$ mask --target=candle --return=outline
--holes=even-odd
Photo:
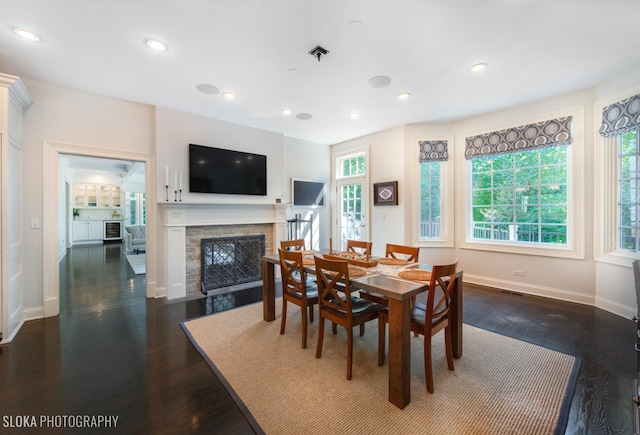
[[[165,186],[168,186],[169,184],[169,170],[168,166],[165,166]]]
[[[179,174],[179,190],[182,190],[183,189],[182,178],[182,171],[180,171]]]
[[[174,171],[174,183],[175,189],[177,192],[178,188],[178,171]]]

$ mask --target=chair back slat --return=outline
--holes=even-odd
[[[305,244],[305,243],[304,239],[296,239],[292,240],[285,240],[281,241],[281,249],[286,251],[297,250],[304,250]]]
[[[306,294],[305,289],[305,272],[303,266],[302,253],[299,251],[288,251],[279,249],[279,255],[282,279],[283,292],[295,293],[304,298]]]
[[[450,309],[455,282],[455,277],[458,261],[447,265],[434,265],[431,272],[431,277],[427,300],[425,325],[425,334],[431,334],[430,329],[432,326],[448,318]],[[436,303],[436,292],[438,296]]]
[[[418,262],[419,252],[419,247],[391,244],[387,244],[385,256],[389,258],[404,259],[410,262]],[[402,255],[399,258],[398,255]]]
[[[315,258],[316,273],[318,284],[319,306],[320,310],[324,310],[328,309],[333,312],[337,311],[342,312],[344,311],[347,316],[351,311],[351,293],[348,269],[348,263],[345,261],[337,261],[324,259],[316,256]],[[341,293],[345,295],[345,297],[341,297]]]
[[[359,253],[357,254],[371,255],[372,246],[372,242],[363,241],[359,240],[355,240],[349,239],[347,242],[347,251],[352,252]]]

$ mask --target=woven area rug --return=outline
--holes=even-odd
[[[136,275],[146,274],[146,254],[124,254],[130,266]]]
[[[353,380],[346,381],[346,332],[341,327],[334,336],[327,321],[322,358],[315,359],[317,319],[310,325],[307,350],[301,348],[300,310],[296,307],[289,306],[286,334],[279,335],[281,302],[277,300],[277,321],[263,322],[262,302],[185,322],[182,326],[194,345],[228,389],[253,424],[267,434],[513,434],[563,434],[580,363],[575,357],[467,325],[463,332],[464,343],[463,356],[454,362],[455,371],[447,370],[442,332],[434,337],[433,361],[435,394],[427,393],[424,374],[422,337],[411,337],[412,355],[411,402],[402,410],[388,402],[388,365],[377,366],[377,322],[368,322],[364,338],[358,336],[358,328],[354,330]]]

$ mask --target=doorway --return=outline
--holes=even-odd
[[[336,174],[336,225],[335,232],[339,243],[338,250],[346,250],[347,240],[369,240],[368,217],[369,204],[367,166],[367,152],[365,150],[337,156],[335,160]]]
[[[64,155],[91,157],[103,159],[124,160],[136,162],[143,165],[145,169],[143,178],[144,182],[143,190],[147,199],[155,202],[155,192],[151,188],[154,178],[152,174],[155,169],[153,155],[117,151],[49,142],[45,141],[43,152],[44,161],[50,162],[43,167],[43,223],[42,228],[45,235],[43,241],[44,249],[43,284],[44,316],[49,317],[58,315],[60,311],[59,253],[60,249],[59,241],[66,230],[64,222],[64,207],[71,209],[65,199],[63,193],[65,181],[73,181],[64,179],[64,168],[60,167],[59,156]],[[156,258],[155,249],[147,249],[146,297],[155,297],[155,288],[156,284],[154,263]],[[155,248],[155,208],[146,210],[147,228],[147,247]]]

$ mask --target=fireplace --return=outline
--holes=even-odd
[[[262,267],[261,260],[265,253],[265,235],[254,235],[252,236],[245,236],[201,239],[201,291],[206,294],[213,290],[262,280]]]
[[[257,281],[262,280],[261,258],[264,253],[273,251],[273,224],[240,224],[236,225],[189,226],[186,231],[186,278],[187,286],[186,295],[194,295],[202,292],[210,295],[219,294],[242,289]],[[244,282],[232,283],[233,279],[231,266],[227,263],[232,259],[247,260],[247,254],[237,254],[228,240],[239,239],[243,249],[248,242],[252,248],[250,261],[257,261],[258,271],[245,279],[237,279]],[[220,277],[220,282],[213,285],[203,284],[205,272],[204,266],[206,261],[203,255],[218,256],[218,262],[225,265],[213,274],[210,268],[208,274],[215,276],[217,281]],[[203,245],[209,240],[219,240],[220,244],[211,252],[205,252]],[[255,245],[251,241],[254,237],[262,240],[262,247]]]
[[[165,294],[168,300],[184,297],[196,297],[202,294],[202,277],[201,240],[206,239],[235,238],[247,236],[262,236],[264,240],[264,249],[258,249],[260,260],[264,252],[273,253],[280,240],[286,240],[286,204],[196,204],[167,202],[159,205],[164,208],[163,223],[165,229],[166,283]],[[224,285],[206,291],[211,295],[231,292],[252,286],[254,282],[242,284]],[[257,275],[256,281],[261,281],[261,275]],[[227,254],[227,261],[231,257]]]

